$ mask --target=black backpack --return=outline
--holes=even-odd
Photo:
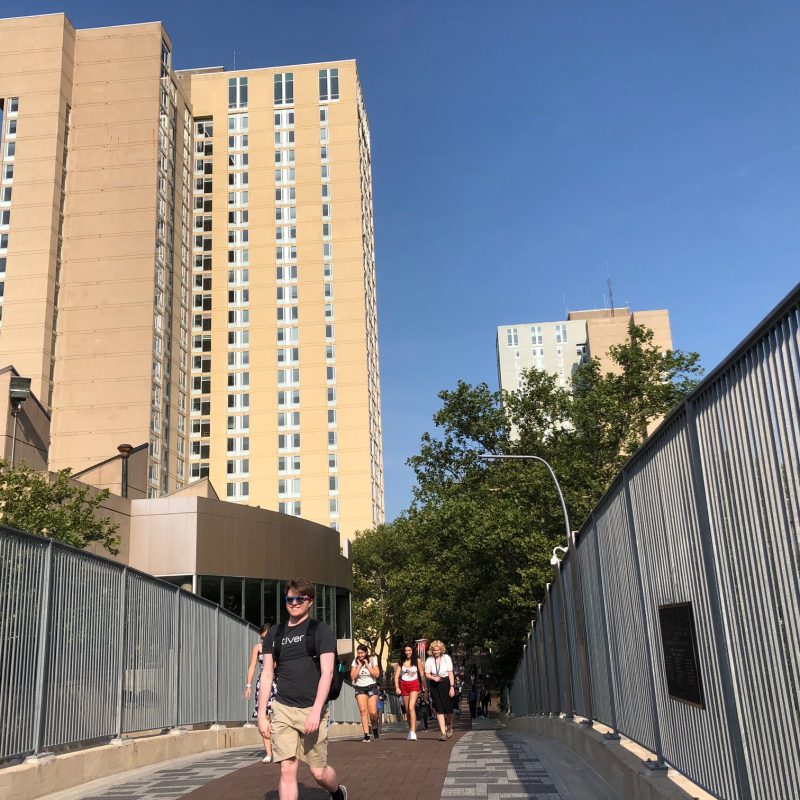
[[[334,670],[328,695],[327,701],[333,701],[339,697],[346,673],[346,664],[341,660],[335,659]],[[306,637],[307,655],[312,658],[319,671],[320,669],[319,656],[316,652],[316,633],[320,622],[312,617],[309,621]],[[281,642],[287,627],[285,621],[278,624],[273,643],[273,661],[277,664],[279,660],[282,646]]]

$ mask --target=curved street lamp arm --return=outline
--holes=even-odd
[[[478,457],[483,460],[532,460],[540,462],[548,469],[557,490],[564,518],[565,526],[566,539],[570,545],[574,544],[568,513],[564,497],[557,477],[552,467],[544,458],[534,455],[525,454],[523,455],[503,455],[487,454]]]

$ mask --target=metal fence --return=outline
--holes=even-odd
[[[243,696],[249,653],[259,634],[252,626],[210,602],[143,573],[51,540],[0,526],[0,762],[69,745],[107,740],[132,733],[208,723],[242,723],[250,720],[252,708]],[[330,705],[331,722],[352,722],[359,719],[352,688],[345,684],[339,699]]]
[[[658,765],[665,761],[716,797],[746,800],[796,798],[800,779],[800,447],[800,286],[672,413],[630,461],[579,532],[548,588],[525,647],[510,694],[513,714],[575,714],[604,723],[656,753]]]

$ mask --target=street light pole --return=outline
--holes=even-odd
[[[537,461],[545,465],[551,476],[557,490],[564,518],[566,538],[570,545],[574,544],[574,536],[570,525],[567,508],[561,488],[555,472],[551,466],[544,458],[534,455],[530,455],[482,454],[477,457],[482,460],[528,460]]]
[[[575,614],[575,627],[578,649],[579,669],[581,673],[584,690],[583,700],[587,723],[590,727],[593,714],[591,696],[588,686],[588,664],[585,640],[582,585],[580,564],[575,551],[574,566],[574,578],[572,586]],[[478,456],[481,460],[524,460],[541,462],[548,469],[557,490],[564,518],[566,539],[570,548],[576,549],[576,537],[571,529],[565,500],[557,477],[552,467],[544,458],[530,454],[510,455],[483,454]],[[574,656],[567,630],[567,616],[566,605],[562,603],[563,626],[561,630],[562,646],[566,650],[569,675],[566,686],[567,704],[566,716],[571,719],[576,711],[572,683],[573,660]],[[553,551],[553,556],[550,563],[560,571],[560,559],[556,552],[560,550],[564,556],[568,548],[556,547]],[[557,623],[553,618],[553,628]]]

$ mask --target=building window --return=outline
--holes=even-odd
[[[542,330],[542,326],[531,326],[531,345],[540,345],[543,343]]]
[[[274,75],[274,105],[286,105],[293,104],[294,100],[293,93],[293,73],[279,73]]]
[[[507,328],[506,331],[507,341],[507,345],[515,347],[518,346],[518,328]]]
[[[228,85],[228,107],[233,110],[240,109],[246,109],[248,105],[248,77],[239,77],[237,78],[229,78]]]
[[[276,111],[274,114],[274,124],[276,128],[286,128],[294,126],[294,111],[288,110],[286,111]]]
[[[320,102],[326,102],[339,99],[339,83],[338,68],[329,68],[319,70],[319,84]]]
[[[299,473],[301,469],[301,457],[298,455],[294,455],[290,456],[279,456],[278,461],[278,473],[289,474]]]
[[[555,335],[556,343],[567,343],[567,327],[566,323],[557,323],[555,326]]]

